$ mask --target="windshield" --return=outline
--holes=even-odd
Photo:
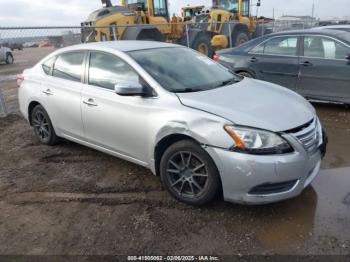
[[[228,11],[238,10],[238,0],[214,0],[213,2],[213,6],[217,8],[224,9]]]
[[[127,8],[129,4],[141,4],[142,6],[142,11],[147,11],[147,0],[125,0],[125,5]]]
[[[233,12],[237,12],[239,11],[239,7],[238,0],[213,0],[213,7],[226,10],[226,11]],[[248,0],[242,0],[242,15],[245,16],[249,16],[250,11],[250,7],[249,5],[250,1]]]
[[[176,48],[161,48],[133,51],[129,52],[130,56],[137,62],[160,84],[167,90],[171,92],[195,92],[213,89],[239,81],[240,77],[236,76],[227,69],[205,56],[188,48],[182,47]]]

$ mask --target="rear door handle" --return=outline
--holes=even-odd
[[[257,58],[253,57],[248,60],[251,62],[257,62],[259,60]]]
[[[54,94],[53,93],[50,89],[46,89],[46,90],[42,92],[47,95],[49,96]]]
[[[94,99],[90,98],[88,100],[84,100],[83,103],[89,106],[95,106],[95,107],[99,105],[95,103]]]
[[[306,67],[308,66],[312,66],[313,64],[312,63],[308,61],[303,61],[305,62],[301,62],[300,65],[302,65]]]

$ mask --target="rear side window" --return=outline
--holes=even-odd
[[[253,48],[251,52],[259,54],[279,55],[296,56],[297,52],[297,47],[298,37],[294,36],[288,36],[286,37],[278,37],[268,40],[264,43],[257,46],[257,47]]]
[[[90,57],[89,78],[89,84],[92,85],[108,89],[114,90],[114,86],[119,82],[135,80],[133,81],[139,81],[139,77],[137,73],[125,62],[119,58],[115,56],[109,54],[96,52],[92,52]]]
[[[56,57],[55,55],[54,57],[52,57],[45,61],[42,65],[43,71],[46,73],[44,74],[51,75],[51,70],[53,67]]]
[[[83,63],[85,54],[82,50],[77,52],[72,52],[66,53],[59,55],[54,65],[53,74],[53,76],[64,79],[79,82],[81,81],[81,77],[83,73]]]

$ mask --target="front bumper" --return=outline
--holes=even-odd
[[[288,140],[294,148],[296,152],[280,155],[252,155],[234,152],[219,148],[211,147],[207,147],[206,150],[214,160],[220,173],[222,183],[224,199],[230,202],[249,204],[263,204],[275,202],[295,197],[299,195],[314,179],[320,170],[321,160],[326,150],[327,140],[327,136],[324,134],[323,144],[316,151],[311,154],[307,153],[303,146],[293,137],[289,137]],[[264,185],[272,185],[282,183],[288,181],[296,182],[284,191],[264,193],[256,193],[252,194],[252,189]]]

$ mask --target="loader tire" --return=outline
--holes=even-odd
[[[211,39],[209,35],[203,34],[201,34],[197,36],[191,47],[193,49],[211,58],[213,57],[214,53],[214,51],[211,45]]]

